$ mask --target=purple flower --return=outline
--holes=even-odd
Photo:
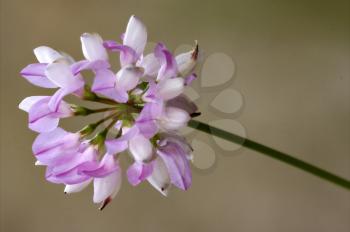
[[[34,53],[38,59],[39,63],[30,64],[21,71],[21,75],[25,78],[31,83],[40,87],[49,88],[59,88],[56,92],[51,98],[48,104],[51,111],[56,111],[63,97],[69,94],[76,92],[84,86],[84,81],[80,75],[73,75],[70,65],[74,60],[68,55],[59,53],[51,48],[44,46],[34,49]]]
[[[32,148],[36,161],[36,165],[46,167],[46,179],[52,183],[65,185],[64,191],[68,194],[83,191],[91,182],[94,189],[93,202],[102,204],[101,210],[112,200],[120,189],[122,173],[118,158],[126,151],[131,155],[133,162],[127,169],[126,174],[129,183],[135,186],[146,180],[162,194],[167,195],[171,184],[185,191],[191,186],[192,179],[190,165],[192,151],[185,139],[177,134],[180,129],[186,126],[192,115],[199,115],[197,105],[184,95],[184,89],[196,79],[194,71],[198,58],[198,45],[191,51],[175,56],[162,43],[158,43],[151,54],[143,54],[147,39],[147,31],[145,26],[137,17],[132,16],[128,23],[121,43],[111,40],[104,41],[99,34],[85,33],[80,37],[84,59],[76,62],[69,55],[44,46],[33,49],[39,63],[30,64],[21,71],[21,75],[32,84],[45,88],[54,88],[58,90],[51,96],[35,96],[27,97],[19,104],[19,108],[27,112],[29,120],[29,128],[40,133],[35,140]],[[88,125],[74,133],[66,131],[58,126],[60,119],[79,115],[84,116],[97,113],[104,113],[101,119]],[[102,108],[91,109],[82,106],[72,105],[63,100],[68,95],[74,95],[86,100],[105,104]],[[109,62],[108,52],[119,52],[121,68],[115,74]],[[82,71],[89,71],[93,73],[92,87],[86,85]],[[110,132],[112,128],[117,132],[112,136]]]
[[[192,177],[191,172],[189,161],[191,157],[190,155],[191,151],[190,146],[181,138],[177,136],[167,134],[159,141],[159,146],[157,150],[157,154],[161,157],[168,171],[170,178],[171,183],[177,187],[183,190],[187,190],[191,185],[192,181]]]
[[[47,132],[53,130],[58,126],[60,118],[64,118],[73,116],[73,113],[69,105],[65,101],[61,101],[55,111],[52,111],[49,107],[49,103],[52,97],[48,96],[32,96],[26,98],[19,104],[19,108],[27,112],[29,116],[29,128],[37,132]]]
[[[100,162],[98,159],[98,151],[95,147],[83,142],[79,133],[70,133],[59,128],[47,133],[41,133],[36,139],[33,144],[33,152],[37,160],[37,165],[42,165],[47,166],[46,179],[51,182],[66,185],[65,192],[70,193],[81,191],[92,181],[94,184],[94,202],[99,203],[108,199],[112,199],[116,194],[120,187],[121,177],[121,172],[118,161],[115,160],[113,155],[105,154]]]

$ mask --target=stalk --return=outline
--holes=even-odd
[[[262,154],[290,165],[300,169],[313,175],[317,176],[322,179],[330,182],[346,189],[350,191],[350,181],[337,175],[336,175],[318,167],[296,158],[289,154],[282,152],[249,139],[244,138],[240,136],[209,125],[205,123],[194,120],[190,120],[188,126],[206,133],[213,135],[231,142],[240,144],[243,146],[258,152]]]

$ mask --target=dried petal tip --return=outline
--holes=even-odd
[[[191,57],[193,60],[197,60],[198,59],[199,49],[198,41],[196,39],[195,41],[195,47],[192,53]]]
[[[201,115],[201,112],[195,112],[190,114],[191,118],[197,117]]]
[[[113,198],[109,197],[105,199],[99,208],[100,212],[101,211],[113,200],[111,199]]]

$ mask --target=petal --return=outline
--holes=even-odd
[[[110,68],[110,65],[108,61],[106,60],[98,60],[92,61],[86,60],[82,60],[77,62],[76,62],[71,65],[71,69],[73,74],[76,75],[80,72],[86,70],[92,70],[94,71],[102,69],[106,69]]]
[[[186,95],[182,94],[170,100],[166,103],[168,107],[174,107],[179,108],[184,110],[189,114],[190,114],[194,113],[198,111],[198,108],[194,102],[189,99]]]
[[[93,203],[98,203],[102,202],[108,198],[114,198],[115,196],[118,192],[120,188],[121,184],[121,172],[119,171],[115,171],[109,175],[102,178],[94,178],[94,183],[93,181],[94,187]]]
[[[48,133],[42,133],[38,135],[33,143],[32,150],[34,154],[37,154],[47,150],[51,147],[56,147],[58,143],[59,144],[60,144],[64,136],[68,135],[68,132],[67,132],[61,128],[56,128],[56,129]]]
[[[134,88],[135,88],[139,81],[139,79],[143,74],[143,70],[137,67],[125,67],[127,68],[123,68],[115,75],[117,76],[116,83],[116,87],[119,89],[123,90],[128,91]]]
[[[183,77],[187,76],[192,72],[196,65],[198,57],[198,45],[196,45],[195,49],[192,50],[188,52],[180,54],[175,57],[176,63],[177,63],[178,71]]]
[[[55,93],[50,99],[49,103],[48,104],[49,108],[52,112],[56,112],[58,109],[62,100],[65,96],[69,94],[65,89],[60,89],[55,92]]]
[[[46,63],[33,63],[35,64],[30,64],[23,69],[21,70],[20,74],[28,81],[34,85],[45,88],[57,88],[57,86],[48,79],[45,74],[45,70],[47,65]]]
[[[123,41],[123,44],[128,46],[134,49],[137,55],[139,56],[142,54],[146,44],[147,40],[147,31],[145,26],[137,17],[133,16],[131,16],[128,23]]]
[[[111,71],[107,69],[101,69],[95,71],[96,76],[95,74],[94,82],[91,89],[94,92],[105,96],[111,98],[116,101],[122,103],[127,102],[128,98],[128,95],[126,91],[118,89],[115,87],[116,83],[116,78],[115,74]]]
[[[56,128],[58,124],[60,116],[61,117],[68,117],[72,115],[71,111],[68,105],[62,101],[58,108],[57,112],[52,112],[49,107],[48,104],[50,98],[44,98],[34,103],[28,112],[29,116],[29,128],[30,128],[35,131],[40,132],[47,132],[52,130]]]
[[[96,70],[94,81],[92,85],[91,90],[94,92],[100,90],[98,89],[114,88],[116,80],[116,76],[115,75],[111,70],[106,69]]]
[[[137,66],[144,68],[144,75],[155,77],[156,77],[159,70],[161,66],[159,60],[155,57],[154,53],[151,53],[142,58],[143,59],[139,62],[138,62]]]
[[[34,49],[34,53],[37,59],[40,63],[52,63],[58,60],[59,59],[63,58],[63,57],[60,53],[53,49],[49,47],[45,46],[41,46]]]
[[[152,174],[153,168],[153,167],[152,163],[147,164],[136,162],[135,162],[128,168],[127,173],[127,177],[130,184],[134,186],[138,185],[140,183],[146,179]]]
[[[89,179],[85,181],[80,183],[71,185],[67,185],[65,186],[64,193],[69,194],[79,192],[86,188],[90,183],[91,183],[92,179]]]
[[[173,56],[170,51],[166,49],[166,48],[163,44],[159,43],[158,43],[155,49],[154,53],[156,57],[159,61],[161,65],[161,66],[158,73],[157,80],[162,80],[177,76],[176,75],[178,74],[176,62]]]
[[[80,137],[78,133],[72,134],[74,133],[69,133],[60,128],[56,128],[56,129],[50,132],[44,133],[39,134],[33,143],[32,150],[34,154],[40,163],[46,165],[51,165],[55,163],[59,159],[66,154],[71,155],[69,154],[77,153],[79,148],[80,143],[79,138]]]
[[[62,63],[54,63],[48,65],[45,71],[46,76],[55,84],[60,87],[69,90],[70,92],[74,92],[76,90],[80,88],[84,85],[84,82],[81,77],[77,76],[74,76],[71,70],[69,65]]]
[[[43,117],[35,121],[29,123],[29,128],[34,131],[39,132],[39,133],[52,131],[53,129],[57,128],[57,127],[59,123],[59,118],[58,118],[47,116],[48,117]]]
[[[98,178],[104,177],[114,172],[119,170],[119,164],[116,160],[115,162],[114,156],[108,153],[106,154],[105,154],[99,165],[96,169],[92,170],[87,170],[83,171],[83,173],[89,176],[94,177],[100,177]]]
[[[111,140],[106,140],[105,143],[107,150],[108,153],[113,154],[117,154],[121,152],[126,150],[128,147],[127,141],[121,141],[117,139],[109,139]]]
[[[79,174],[77,169],[73,169],[67,172],[63,173],[59,175],[55,175],[51,173],[51,169],[52,168],[48,167],[45,176],[45,178],[49,181],[53,183],[60,184],[66,184],[64,185],[70,184],[68,185],[78,184],[90,179],[90,177],[88,176]]]
[[[136,161],[142,162],[150,160],[153,154],[153,147],[150,141],[140,134],[138,134],[129,140],[129,149],[131,153]]]
[[[159,157],[157,157],[153,162],[153,171],[152,173],[147,179],[151,185],[155,188],[165,196],[167,196],[170,185],[170,178],[167,169],[163,160]]]
[[[160,98],[164,100],[169,100],[176,97],[182,93],[184,89],[184,79],[182,78],[175,78],[171,79],[168,79],[163,81],[158,84],[157,89],[157,93]]]
[[[184,110],[179,108],[173,107],[167,107],[164,114],[160,120],[160,123],[163,128],[167,130],[177,130],[181,128],[186,126],[186,125],[190,119],[190,117],[188,113]]]
[[[104,42],[104,47],[114,52],[120,52],[120,62],[122,67],[135,63],[137,61],[138,57],[134,49],[126,45],[119,44],[116,42],[112,40],[109,40]]]
[[[164,109],[164,105],[162,101],[158,102],[152,103],[146,103],[143,108],[138,117],[136,121],[139,122],[144,122],[157,119],[162,115]]]
[[[187,159],[186,155],[177,149],[175,149],[165,152],[158,151],[159,156],[162,158],[169,173],[170,179],[171,179],[171,183],[183,190],[186,190],[191,186],[192,176],[189,164],[189,160]]]
[[[108,60],[108,55],[106,50],[103,45],[103,41],[99,34],[95,34],[85,33],[81,36],[82,50],[85,58],[90,61],[101,60]]]
[[[156,120],[149,120],[151,121],[137,122],[136,125],[140,132],[145,138],[149,139],[153,137],[158,131],[158,127],[155,121]]]
[[[191,85],[192,82],[197,79],[197,75],[194,73],[191,74],[185,78],[185,85],[187,86]]]
[[[24,111],[29,112],[30,108],[39,101],[46,98],[49,98],[49,96],[32,96],[28,97],[22,100],[20,104],[19,105],[19,109],[23,110]]]

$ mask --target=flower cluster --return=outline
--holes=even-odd
[[[198,56],[198,45],[192,50],[174,57],[164,44],[158,43],[151,54],[143,55],[147,40],[147,32],[143,23],[133,15],[129,20],[125,33],[121,35],[122,44],[112,40],[105,41],[97,34],[84,33],[81,37],[82,51],[85,59],[77,62],[69,55],[44,46],[34,49],[34,53],[39,63],[30,64],[21,71],[21,75],[32,84],[40,87],[58,89],[52,96],[35,96],[27,97],[18,106],[28,113],[30,129],[39,133],[33,144],[32,150],[36,159],[36,165],[46,166],[46,179],[51,182],[65,185],[65,193],[79,192],[92,182],[94,189],[93,202],[102,204],[101,209],[117,194],[121,183],[121,169],[118,161],[119,155],[127,151],[132,155],[133,162],[126,171],[128,180],[134,187],[145,180],[166,196],[170,186],[173,185],[185,191],[191,186],[191,148],[184,138],[178,135],[178,130],[185,126],[191,118],[199,114],[196,105],[183,94],[184,88],[197,77],[193,72]],[[92,123],[75,133],[68,132],[58,126],[60,119],[79,115],[83,116],[103,112],[104,116],[99,121]],[[73,95],[84,100],[108,105],[108,107],[93,109],[66,103],[63,98],[68,95]],[[118,52],[120,59],[120,70],[115,74],[111,69],[108,52]],[[89,86],[84,79],[82,71],[91,71],[94,75],[93,83]],[[110,133],[112,128],[118,133]]]

